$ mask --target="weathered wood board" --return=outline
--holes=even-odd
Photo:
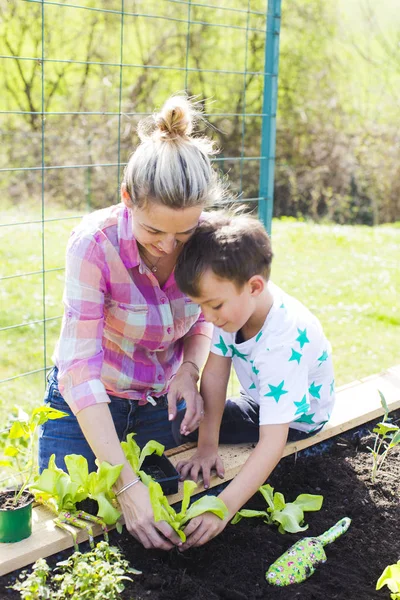
[[[284,454],[286,456],[339,434],[383,415],[378,389],[384,394],[391,411],[400,408],[400,364],[380,374],[357,380],[337,390],[337,401],[329,423],[323,430],[311,438],[287,444]],[[41,557],[46,557],[73,546],[72,537],[66,532],[54,526],[52,513],[41,505],[33,508],[33,533],[28,539],[12,544],[0,544],[0,576],[30,564]],[[225,477],[223,481],[216,476],[211,479],[211,487],[232,479],[239,471],[252,451],[252,444],[242,444],[240,445],[222,445],[219,450],[225,466]],[[167,452],[171,460],[175,464],[191,455],[196,444],[187,444],[173,449]],[[182,483],[177,494],[169,496],[169,500],[172,505],[182,499]],[[85,532],[78,530],[77,537],[78,544],[88,538]],[[203,487],[200,483],[196,493],[203,491]],[[94,528],[96,536],[101,533],[99,529]]]

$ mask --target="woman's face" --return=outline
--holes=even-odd
[[[197,227],[203,206],[190,207],[181,209],[173,209],[157,203],[148,202],[146,206],[142,208],[135,207],[131,208],[133,219],[133,233],[136,240],[146,251],[150,255],[156,258],[172,254],[176,251],[186,242]]]

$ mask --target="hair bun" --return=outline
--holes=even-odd
[[[155,115],[155,123],[163,138],[175,139],[179,137],[189,136],[193,130],[193,126],[197,113],[190,102],[187,97],[181,96],[173,96],[168,99],[159,113]]]

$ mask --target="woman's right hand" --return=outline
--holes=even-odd
[[[223,463],[220,457],[216,451],[210,451],[198,449],[189,460],[181,461],[176,465],[177,472],[179,472],[182,480],[189,478],[197,482],[200,474],[202,472],[204,488],[208,488],[210,484],[211,472],[213,468],[221,479],[223,479],[225,474]]]
[[[139,482],[118,496],[118,500],[123,514],[127,530],[147,549],[154,549],[171,550],[173,547],[182,545],[182,541],[177,534],[166,521],[161,521],[155,522],[148,489],[142,482]]]

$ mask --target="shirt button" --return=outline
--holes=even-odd
[[[171,327],[168,327],[167,329],[167,333],[170,334],[172,330]]]
[[[161,303],[164,304],[166,303],[167,299],[164,297],[161,298]]]
[[[161,381],[163,377],[162,376],[160,373],[157,377],[158,381]]]

